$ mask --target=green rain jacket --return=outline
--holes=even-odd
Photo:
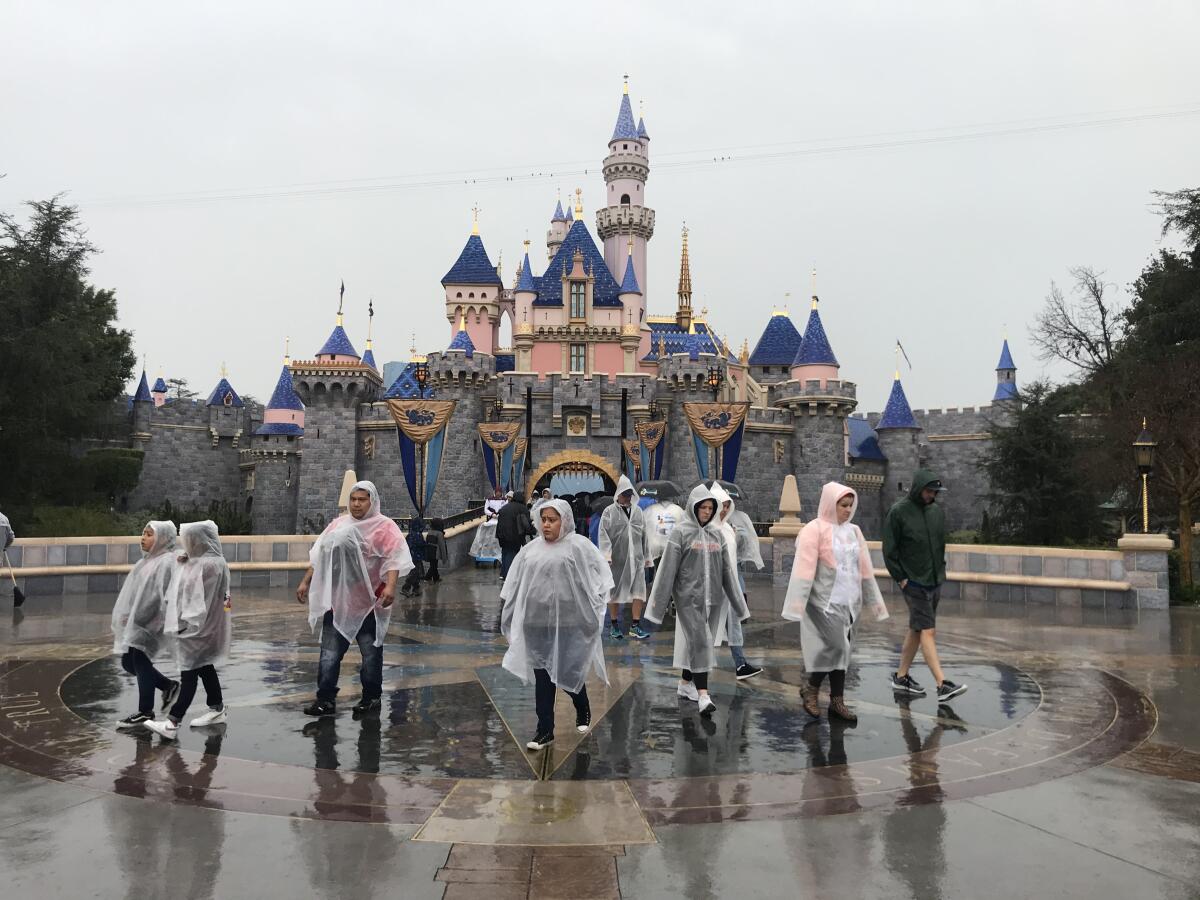
[[[945,522],[943,510],[935,503],[924,506],[920,496],[923,489],[939,478],[928,470],[919,469],[914,474],[909,494],[890,508],[884,521],[882,539],[883,557],[889,573],[896,582],[907,580],[928,588],[938,587],[946,580],[945,553]]]

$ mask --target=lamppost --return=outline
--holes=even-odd
[[[707,385],[712,390],[714,402],[716,401],[722,385],[723,379],[723,374],[719,366],[709,366],[707,376]]]
[[[1147,429],[1147,423],[1143,418],[1142,429],[1133,443],[1135,461],[1142,481],[1142,515],[1143,533],[1149,534],[1148,495],[1148,478],[1153,469],[1155,450],[1157,443]]]
[[[491,403],[491,409],[494,421],[500,421],[502,412],[504,407],[504,404],[502,400],[497,398]]]
[[[424,394],[426,385],[429,379],[429,370],[427,362],[421,362],[416,364],[414,372],[414,377],[417,383],[419,391],[419,399],[424,399]]]

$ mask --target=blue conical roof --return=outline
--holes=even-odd
[[[813,365],[823,365],[838,366],[839,364],[833,352],[825,332],[817,309],[813,307],[801,343],[792,362],[792,366]]]
[[[774,314],[770,319],[749,358],[749,364],[753,366],[765,366],[769,365],[790,366],[795,358],[802,342],[802,338],[789,316],[785,314]]]
[[[288,366],[284,364],[278,380],[267,406],[268,409],[285,409],[299,411],[304,410],[304,405],[294,388],[293,380]]]
[[[644,119],[640,118],[637,125],[637,134],[639,138],[648,140],[649,136],[644,123]]]
[[[142,401],[146,401],[153,402],[152,396],[151,398],[147,377],[143,369],[140,380],[133,399],[135,402]]]
[[[516,289],[517,292],[537,292],[536,282],[531,270],[531,265],[528,253],[526,251],[523,262]]]
[[[168,386],[162,377],[159,376],[151,389],[154,393],[168,393]]]
[[[562,275],[564,268],[570,270],[575,250],[580,250],[584,258],[584,268],[594,277],[593,290],[593,307],[621,307],[618,297],[620,287],[604,261],[603,256],[583,221],[579,220],[573,223],[543,276],[535,280],[539,296],[534,302],[537,306],[563,306]]]
[[[1002,352],[997,366],[997,370],[1014,370],[1017,368],[1012,358],[1007,340],[1006,338],[1003,343]]]
[[[632,255],[628,255],[625,271],[620,287],[619,294],[642,294],[636,278]]]
[[[892,428],[909,428],[916,429],[920,427],[914,417],[902,386],[901,382],[898,378],[894,380],[891,392],[883,413],[879,421],[875,426],[876,430]]]
[[[448,348],[450,350],[459,350],[464,351],[467,358],[472,358],[475,351],[475,347],[468,333],[464,330],[460,330],[455,335]]]
[[[244,406],[243,402],[226,378],[222,377],[206,401],[206,406],[226,405],[225,400],[227,396],[231,396],[231,401],[228,405],[239,408]]]
[[[350,356],[359,359],[359,355],[351,343],[343,327],[339,324],[335,326],[328,339],[316,355],[321,356]]]
[[[636,140],[638,136],[637,127],[635,123],[628,94],[623,94],[618,116],[611,141],[630,139]]]
[[[564,221],[568,223],[574,222],[574,217],[573,208],[569,203],[568,205]]]
[[[481,284],[502,286],[501,280],[489,258],[480,237],[473,233],[469,238],[455,263],[442,279],[443,286],[451,284]]]
[[[1018,398],[1018,392],[1015,382],[1007,381],[998,383],[992,401],[1014,400]]]
[[[376,363],[372,350],[369,346],[365,351],[361,359],[362,363],[374,369],[378,369]]]
[[[566,221],[566,217],[560,199],[556,204],[556,208],[551,220],[553,222]]]

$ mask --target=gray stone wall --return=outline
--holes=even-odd
[[[881,507],[884,513],[896,502],[907,495],[912,483],[912,475],[919,465],[920,432],[909,429],[884,429],[877,432],[877,439],[883,454],[887,457],[885,481],[879,495]]]
[[[305,431],[297,503],[297,520],[295,529],[297,533],[317,532],[336,516],[339,496],[345,471],[356,466],[357,404],[353,395],[348,394],[341,383],[335,382],[326,390],[313,392],[306,398]]]
[[[830,481],[843,481],[845,474],[845,416],[830,413],[819,407],[814,413],[804,407],[797,411],[795,424],[796,432],[793,442],[792,460],[803,511],[807,512],[806,519],[816,514],[823,485]]]
[[[288,441],[287,435],[256,436],[253,440],[253,449],[242,453],[242,465],[253,465],[253,489],[247,493],[252,500],[251,513],[254,534],[297,534],[297,502],[300,479],[300,458],[297,454],[297,440]]]

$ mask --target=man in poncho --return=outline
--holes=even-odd
[[[743,560],[754,563],[759,570],[764,566],[753,526],[746,514],[738,511],[731,496],[719,483],[714,481],[711,490],[719,505],[718,516],[721,529],[726,538],[727,559],[733,569],[743,596],[745,596],[745,583],[739,565]],[[737,679],[744,680],[760,674],[762,669],[749,663],[743,651],[744,635],[740,622],[725,612],[717,636],[718,644],[728,641]]]
[[[717,525],[717,500],[703,483],[693,489],[688,499],[683,519],[672,531],[658,567],[646,614],[647,619],[660,625],[672,598],[675,602],[676,620],[673,666],[682,670],[682,678],[677,690],[679,696],[698,702],[700,714],[709,715],[716,709],[708,691],[708,673],[715,665],[714,639],[727,602],[732,616],[742,622],[750,616],[727,556],[726,537]]]
[[[851,488],[832,481],[823,487],[816,518],[806,524],[797,537],[795,558],[782,612],[783,618],[801,622],[801,647],[809,682],[801,691],[806,712],[814,718],[819,718],[818,691],[827,674],[830,682],[829,716],[855,724],[858,718],[844,703],[845,676],[851,659],[854,636],[864,606],[869,607],[876,620],[888,619],[888,613],[874,576],[874,569],[867,543],[860,529],[852,521],[859,500]]]
[[[167,711],[179,696],[180,684],[160,673],[151,661],[164,650],[164,633],[167,596],[178,566],[175,556],[176,527],[170,521],[150,521],[143,531],[141,539],[143,558],[136,563],[125,579],[113,608],[111,626],[114,637],[113,652],[120,655],[123,670],[136,676],[139,695],[138,711],[120,720],[116,727],[121,730],[137,728],[154,719],[156,689],[163,693],[162,710]]]
[[[649,562],[646,544],[645,523],[642,509],[634,503],[634,488],[629,479],[623,475],[619,478],[613,502],[602,511],[598,535],[599,549],[609,564],[614,585],[608,606],[610,617],[610,638],[620,641],[624,637],[620,624],[620,607],[632,603],[631,637],[641,640],[648,638],[650,634],[641,628],[641,616],[646,594],[645,570]]]
[[[536,682],[537,732],[526,747],[538,751],[554,742],[554,701],[557,687],[570,694],[576,713],[576,729],[585,734],[592,724],[585,682],[590,672],[607,682],[601,638],[605,602],[612,589],[612,578],[603,558],[588,539],[576,533],[570,505],[561,500],[549,500],[540,508],[541,536],[523,547],[514,560],[501,595],[504,602],[500,627],[509,644],[502,666],[526,683]]]
[[[501,579],[506,578],[511,565],[517,554],[528,539],[536,536],[537,532],[533,524],[529,508],[525,505],[523,492],[516,492],[497,515],[496,537],[501,550]]]
[[[357,642],[362,659],[360,671],[361,699],[352,709],[355,717],[380,711],[382,690],[382,650],[394,603],[397,578],[414,569],[405,537],[393,520],[381,514],[378,490],[371,481],[358,481],[351,490],[348,513],[330,523],[310,551],[310,566],[297,590],[297,601],[309,603],[309,624],[315,633],[319,624],[321,648],[318,672],[318,688],[315,701],[303,710],[306,715],[320,717],[335,715],[340,666],[352,640]]]
[[[180,533],[181,543],[185,554],[168,593],[164,632],[175,637],[176,658],[180,672],[180,691],[165,720],[145,722],[145,726],[169,741],[176,739],[179,725],[195,696],[198,682],[203,682],[208,709],[188,724],[194,728],[226,723],[227,719],[221,686],[216,667],[227,662],[231,642],[232,620],[229,567],[224,557],[216,524],[210,520],[183,524]]]

